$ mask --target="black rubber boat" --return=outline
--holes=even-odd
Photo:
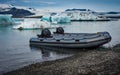
[[[49,47],[55,47],[70,48],[87,48],[98,47],[111,41],[111,37],[109,33],[107,32],[90,33],[64,33],[64,32],[63,28],[59,27],[54,34],[50,34],[52,33],[47,29],[44,29],[42,30],[41,35],[37,35],[37,37],[35,38],[31,38],[30,41],[30,45],[34,46],[38,46],[40,47],[44,46]]]

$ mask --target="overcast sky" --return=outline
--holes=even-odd
[[[3,4],[11,4],[19,6],[24,6],[38,8],[61,8],[59,9],[65,8],[63,9],[68,8],[82,8],[91,9],[97,11],[120,11],[120,0],[0,0],[0,3]]]

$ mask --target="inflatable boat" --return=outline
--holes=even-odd
[[[56,33],[55,31],[52,35],[51,32],[47,29],[43,29],[40,35],[36,35],[38,36],[35,38],[31,38],[30,41],[30,45],[34,46],[38,46],[40,47],[44,46],[49,47],[55,47],[70,48],[89,48],[98,47],[111,41],[111,37],[109,33],[107,32],[90,33],[64,33],[64,31],[60,26],[58,29],[57,27]]]

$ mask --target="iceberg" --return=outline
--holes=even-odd
[[[51,22],[51,16],[49,15],[44,15],[41,19],[41,20]]]
[[[21,23],[19,25],[13,26],[13,29],[24,30],[28,30],[37,29],[50,28],[55,28],[60,26],[57,25],[53,25],[53,26],[49,24],[51,23],[44,20],[43,22],[43,20],[35,19],[24,19],[24,21],[21,21]]]
[[[57,23],[55,24],[60,23],[67,23],[71,22],[71,20],[69,16],[62,14],[58,14],[54,15],[45,15],[40,19],[43,20],[53,23]]]
[[[71,21],[99,21],[110,20],[104,17],[103,19],[103,17],[99,17],[98,14],[95,13],[95,12],[88,9],[89,10],[85,9],[68,9],[63,13],[65,14],[71,18]]]
[[[12,19],[12,15],[4,15],[0,14],[0,25],[9,25],[14,24],[14,20]]]
[[[51,16],[51,18],[52,22],[63,23],[67,23],[71,22],[71,21],[70,17],[69,17],[65,15],[59,14],[61,15],[57,15]]]

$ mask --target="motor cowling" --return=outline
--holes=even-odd
[[[64,34],[64,29],[61,27],[59,27],[56,29],[56,33],[60,34]]]
[[[43,37],[47,38],[51,37],[51,33],[49,29],[45,28],[46,29],[43,29],[41,33],[41,37]]]

